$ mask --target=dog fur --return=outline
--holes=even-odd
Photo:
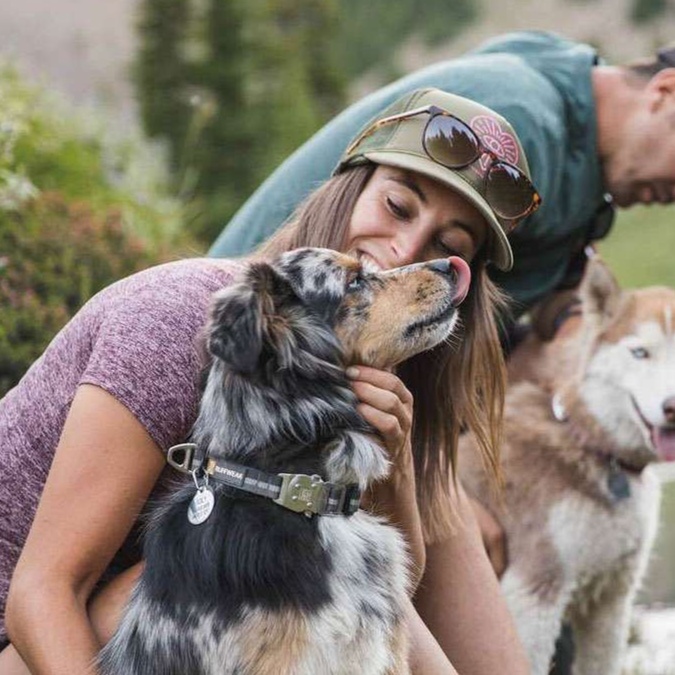
[[[533,675],[548,674],[555,646],[564,618],[572,624],[575,646],[574,675],[618,675],[627,638],[632,601],[644,572],[658,522],[659,484],[647,465],[655,461],[675,458],[675,291],[660,286],[622,293],[606,266],[598,259],[591,261],[581,287],[582,315],[577,329],[549,343],[539,343],[533,336],[525,350],[531,373],[537,373],[538,382],[523,380],[511,384],[507,396],[503,442],[505,489],[501,498],[489,487],[476,457],[475,440],[464,438],[459,453],[462,484],[498,518],[505,530],[509,562],[501,584],[531,662]],[[517,372],[518,354],[510,369]],[[615,460],[623,464],[612,469]]]
[[[187,521],[187,508],[196,491],[190,479],[154,513],[147,532],[144,551],[145,567],[114,638],[102,651],[98,663],[102,675],[400,675],[409,673],[403,604],[407,593],[407,560],[403,538],[395,528],[361,510],[351,516],[303,516],[263,498],[220,484],[214,484],[215,509],[205,523],[194,526]],[[447,339],[457,323],[456,278],[448,261],[438,261],[382,272],[364,269],[354,258],[323,249],[298,249],[271,262],[252,262],[240,283],[222,290],[215,299],[207,342],[212,361],[192,440],[214,457],[221,457],[268,472],[317,474],[334,483],[358,482],[362,489],[389,473],[388,457],[356,410],[357,401],[344,371],[349,362],[388,368]]]

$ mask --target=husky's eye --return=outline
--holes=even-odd
[[[635,347],[630,349],[632,355],[637,359],[644,359],[649,358],[650,355],[648,350],[643,347]]]

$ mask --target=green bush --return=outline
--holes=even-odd
[[[181,229],[183,212],[178,202],[170,197],[166,185],[163,159],[157,148],[150,147],[134,134],[114,137],[102,116],[74,110],[41,88],[25,83],[10,66],[0,64],[0,397],[14,385],[61,327],[87,299],[103,287],[143,267],[180,255],[190,244]]]
[[[163,256],[156,251],[151,252],[145,243],[125,231],[120,211],[111,209],[105,215],[96,215],[85,202],[68,202],[59,193],[44,193],[18,211],[0,212],[0,300],[2,319],[0,323],[0,397],[16,383],[31,364],[41,353],[55,334],[91,296],[112,282],[156,262]]]

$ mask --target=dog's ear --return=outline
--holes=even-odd
[[[262,335],[260,301],[253,289],[246,284],[237,284],[222,291],[215,296],[208,339],[208,349],[211,354],[222,361],[235,371],[245,373],[252,373],[259,359],[262,348]]]
[[[584,322],[596,330],[601,330],[616,314],[618,310],[622,293],[617,281],[608,267],[598,255],[588,262],[580,287],[580,294],[583,310]]]
[[[279,306],[293,293],[287,281],[278,275],[270,264],[263,262],[251,263],[243,281],[224,290],[216,295],[212,312],[211,325],[208,347],[211,354],[223,361],[233,370],[245,374],[252,374],[258,367],[265,345],[278,342],[275,317]],[[274,344],[275,351],[279,345]]]

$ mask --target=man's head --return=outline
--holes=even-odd
[[[601,66],[595,69],[594,82],[598,115],[598,142],[606,186],[618,206],[625,207],[637,203],[669,203],[675,200],[675,46],[661,50],[656,56],[614,68]]]

